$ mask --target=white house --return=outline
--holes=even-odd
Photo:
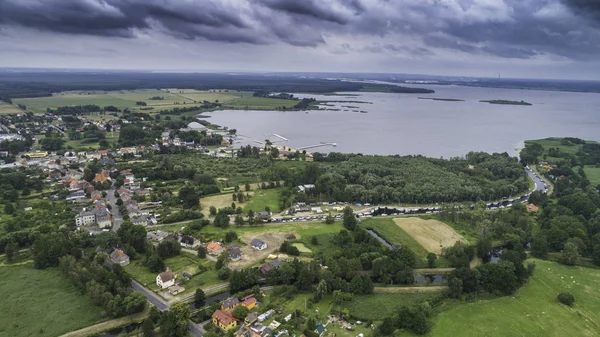
[[[95,212],[82,212],[81,214],[75,217],[75,221],[77,226],[90,226],[95,225],[96,221],[96,217]]]
[[[156,283],[159,288],[163,289],[168,288],[174,285],[175,285],[175,276],[173,272],[171,271],[167,271],[159,274],[156,278]]]
[[[251,243],[252,248],[259,250],[263,250],[267,248],[267,245],[263,240],[257,239],[256,238],[252,240]]]

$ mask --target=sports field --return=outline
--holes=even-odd
[[[395,218],[394,221],[397,225],[419,243],[427,251],[440,255],[443,248],[453,246],[457,241],[467,242],[463,237],[456,232],[453,228],[446,224],[437,220],[427,220],[416,217],[405,217],[401,218]]]
[[[596,336],[600,335],[600,269],[564,266],[550,261],[532,260],[538,265],[533,276],[515,295],[511,296],[473,302],[449,302],[444,309],[434,320],[433,330],[426,336],[437,337],[455,336],[470,337],[491,336],[508,337],[519,336],[538,337],[550,337],[569,336],[573,337]],[[556,295],[563,291],[571,292],[575,298],[575,305],[571,308],[556,302]]]

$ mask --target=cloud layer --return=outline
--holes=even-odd
[[[334,53],[407,54],[430,57],[448,52],[469,55],[484,55],[501,59],[535,59],[541,57],[560,60],[588,61],[600,55],[600,2],[595,0],[342,0],[0,0],[0,27],[21,27],[58,34],[133,39],[156,33],[163,34],[183,40],[212,41],[226,44],[273,45],[281,44],[295,47],[330,48]]]

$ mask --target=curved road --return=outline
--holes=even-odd
[[[526,168],[525,170],[530,179],[532,179],[535,185],[534,190],[535,191],[543,191],[547,190],[547,184],[538,175],[529,169]]]

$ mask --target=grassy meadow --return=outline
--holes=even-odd
[[[25,112],[19,108],[15,105],[13,105],[0,101],[0,115],[5,114],[17,114]]]
[[[254,191],[254,194],[250,198],[250,200],[239,206],[243,205],[244,213],[251,209],[255,212],[260,212],[265,210],[265,207],[269,207],[271,212],[275,213],[280,211],[279,206],[279,189],[259,189]]]
[[[169,258],[165,260],[165,266],[169,268],[180,277],[182,272],[187,272],[195,276],[187,282],[180,282],[186,289],[185,294],[194,292],[197,287],[205,288],[223,282],[217,278],[217,273],[215,269],[215,263],[206,259],[201,259],[194,255],[183,252],[181,255]],[[125,271],[134,279],[154,291],[159,290],[155,283],[157,274],[149,271],[147,267],[142,264],[140,260],[134,260],[128,265],[124,267]],[[201,273],[200,269],[201,264],[206,270]]]
[[[91,325],[103,320],[100,308],[94,305],[83,295],[62,275],[58,269],[49,269],[41,270],[33,269],[31,263],[17,266],[0,266],[0,327],[0,336],[18,337],[23,336],[56,336]]]
[[[427,258],[428,251],[422,246],[412,237],[398,226],[391,217],[379,217],[375,218],[369,218],[365,219],[359,223],[359,227],[372,229],[386,240],[393,245],[398,245],[407,247],[413,251],[417,258],[417,267],[426,267],[427,263],[426,256]],[[446,267],[447,263],[444,258],[439,256],[436,265],[438,267]]]
[[[25,104],[29,112],[42,113],[48,108],[56,108],[61,106],[94,104],[102,107],[111,105],[121,109],[126,108],[143,111],[150,114],[163,110],[168,110],[179,107],[179,108],[199,106],[205,101],[223,103],[224,108],[258,110],[267,110],[283,107],[292,108],[298,101],[258,97],[253,97],[253,92],[220,90],[202,91],[190,89],[141,89],[137,90],[107,91],[73,91],[56,93],[49,97],[13,99],[14,105],[0,104],[0,113],[17,113],[22,112],[15,104]],[[136,106],[137,101],[144,101],[148,106]],[[150,97],[160,96],[163,100],[151,100]],[[141,110],[141,108],[154,108],[147,110]],[[196,115],[199,112],[191,112]]]
[[[564,266],[550,261],[534,260],[537,266],[532,278],[512,296],[477,301],[469,303],[454,301],[445,304],[445,308],[434,320],[434,326],[428,336],[435,337],[455,336],[459,334],[464,337],[499,336],[557,337],[562,336],[598,336],[600,329],[600,269]],[[559,304],[556,299],[556,294],[565,291],[572,292],[576,301],[572,308]]]
[[[600,167],[593,166],[589,165],[588,165],[584,167],[584,171],[588,179],[593,186],[595,186],[600,185]]]

